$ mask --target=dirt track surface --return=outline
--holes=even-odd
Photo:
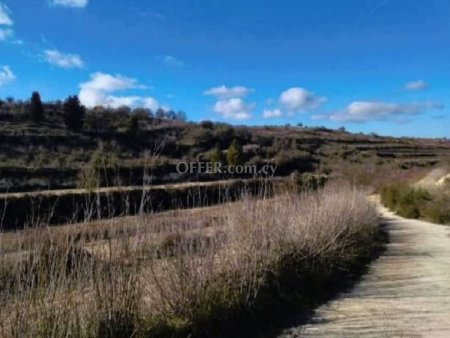
[[[390,239],[387,249],[371,266],[369,271],[355,287],[347,293],[317,309],[309,324],[285,330],[279,337],[450,337],[450,227],[443,226],[421,221],[404,219],[395,215],[384,208],[380,208]]]

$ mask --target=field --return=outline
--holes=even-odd
[[[1,210],[3,231],[0,235],[0,335],[6,337],[243,337],[268,335],[282,327],[288,313],[296,314],[307,320],[315,307],[358,280],[365,268],[383,249],[386,240],[377,206],[369,196],[381,192],[384,203],[406,217],[426,216],[440,222],[447,216],[440,211],[446,203],[440,188],[428,191],[406,185],[414,181],[428,182],[426,174],[433,168],[447,168],[450,151],[450,143],[444,139],[395,138],[351,133],[319,127],[290,126],[280,127],[237,127],[206,121],[198,124],[122,110],[88,111],[84,127],[75,131],[64,125],[59,104],[47,104],[45,121],[34,122],[19,113],[12,113],[21,103],[11,103],[3,111],[0,133],[3,161],[0,170],[2,177]],[[256,177],[251,175],[181,174],[176,172],[176,164],[182,161],[222,161],[226,164],[263,166],[269,164],[276,168],[275,177]]]
[[[239,328],[244,331],[243,323],[254,325],[251,332],[256,333],[264,318],[286,307],[305,309],[327,294],[333,282],[361,267],[371,256],[377,245],[378,219],[374,206],[369,202],[361,203],[367,193],[351,184],[330,185],[321,191],[298,194],[284,193],[268,199],[257,199],[244,195],[240,201],[213,207],[130,217],[73,226],[33,229],[2,235],[1,310],[2,336],[62,337],[68,335],[80,337],[126,337],[209,336],[227,336]]]

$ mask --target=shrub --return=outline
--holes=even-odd
[[[244,161],[243,154],[242,146],[240,145],[236,139],[235,138],[227,150],[226,155],[227,164],[230,166],[234,166],[243,164]]]
[[[450,224],[450,193],[440,192],[433,196],[432,200],[425,205],[423,213],[425,217],[433,222],[441,224]]]
[[[422,188],[415,188],[403,183],[397,183],[399,184],[386,185],[380,191],[382,203],[399,214],[401,216],[415,219],[424,218],[436,223],[445,224],[450,223],[450,195],[443,190],[435,189],[432,193]]]

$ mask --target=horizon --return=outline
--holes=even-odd
[[[44,101],[64,100],[68,95],[78,95],[85,106],[142,106],[154,110],[160,107],[185,111],[189,121],[209,120],[249,126],[298,124],[321,126],[336,129],[343,126],[350,132],[376,133],[381,135],[435,138],[449,137],[448,62],[450,47],[442,43],[450,37],[449,1],[433,0],[426,3],[396,0],[366,1],[347,0],[330,4],[325,1],[227,1],[154,1],[151,5],[141,0],[113,4],[104,0],[0,0],[0,98],[28,99],[33,91],[38,91]]]

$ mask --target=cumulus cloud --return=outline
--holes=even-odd
[[[11,26],[13,25],[13,21],[10,16],[11,12],[7,6],[1,3],[0,4],[0,25]]]
[[[58,67],[67,69],[72,68],[84,68],[84,63],[80,56],[75,54],[65,54],[55,49],[51,50],[44,50],[44,57],[47,62]]]
[[[416,91],[426,89],[428,86],[426,82],[422,80],[416,80],[407,83],[404,85],[404,89],[410,91]]]
[[[11,70],[10,67],[5,65],[6,66],[0,67],[0,86],[3,85],[5,85],[15,80],[16,78],[16,77]]]
[[[321,97],[317,96],[312,92],[308,91],[303,88],[297,87],[292,88],[288,89],[281,94],[279,100],[280,104],[286,109],[291,112],[297,112],[309,110],[314,109],[318,107],[328,99],[325,97]]]
[[[185,63],[181,60],[176,58],[175,57],[170,55],[165,55],[167,56],[163,56],[159,57],[159,59],[162,65],[169,68],[177,69],[185,67]]]
[[[233,98],[238,98],[245,97],[253,90],[251,89],[243,86],[227,87],[223,84],[222,86],[211,88],[203,92],[203,95],[210,96],[214,96],[221,100]]]
[[[281,110],[277,108],[273,109],[265,109],[263,112],[263,118],[274,118],[281,117],[283,114]]]
[[[342,111],[327,115],[322,115],[316,116],[316,118],[325,119],[342,122],[364,122],[374,120],[383,120],[392,117],[403,117],[409,115],[415,115],[423,112],[428,109],[442,109],[444,106],[440,103],[431,102],[413,103],[406,103],[402,104],[398,103],[390,103],[374,101],[356,101],[351,103]]]
[[[251,118],[251,113],[254,108],[255,104],[248,104],[242,99],[254,90],[243,86],[228,87],[223,85],[218,87],[214,87],[204,91],[203,95],[216,97],[217,101],[213,108],[214,112],[226,118],[236,120],[243,120]]]
[[[213,109],[216,113],[226,118],[236,120],[243,120],[251,118],[251,112],[255,106],[252,104],[246,104],[241,98],[235,97],[236,98],[223,99],[216,102]]]
[[[154,110],[160,107],[158,101],[152,97],[140,96],[135,95],[129,96],[117,96],[112,94],[118,91],[124,91],[134,89],[145,89],[146,87],[139,84],[136,79],[128,78],[121,75],[114,75],[98,72],[90,75],[89,81],[80,84],[80,90],[79,97],[81,102],[88,107],[92,107],[100,105],[116,108],[125,105],[132,107],[137,106],[148,108]]]
[[[54,5],[67,7],[78,8],[83,8],[87,6],[88,2],[88,0],[50,0],[50,3]]]
[[[4,41],[8,39],[13,36],[13,30],[9,28],[0,28],[0,41]]]

